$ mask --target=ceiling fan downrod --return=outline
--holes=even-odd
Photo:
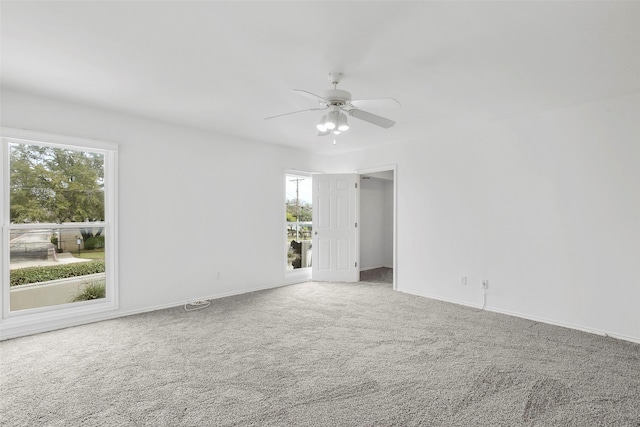
[[[340,72],[332,72],[328,74],[328,79],[331,84],[334,85],[334,91],[336,88],[337,84],[339,84],[344,74]]]

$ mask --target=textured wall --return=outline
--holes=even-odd
[[[523,117],[475,125],[460,125],[426,135],[421,140],[386,146],[344,156],[333,163],[336,169],[357,170],[392,163],[397,163],[398,209],[398,288],[403,291],[478,306],[483,302],[482,280],[490,280],[486,303],[489,309],[640,341],[640,313],[637,309],[640,290],[640,96],[632,95]],[[468,276],[468,286],[460,285],[461,276]]]
[[[393,254],[393,188],[392,183],[373,178],[371,179],[361,179],[360,206],[360,265],[363,270],[381,267],[393,267]]]
[[[200,298],[223,295],[283,284],[286,280],[284,256],[284,169],[317,170],[322,157],[273,145],[242,140],[232,137],[94,109],[11,91],[2,91],[2,126],[118,143],[119,149],[119,257],[120,313],[151,309]]]

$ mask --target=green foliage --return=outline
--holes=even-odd
[[[43,222],[53,223],[70,222],[96,221],[104,219],[104,154],[33,145],[21,144],[10,144],[10,221],[16,223]]]
[[[105,272],[105,262],[100,260],[82,262],[55,266],[37,267],[32,267],[10,270],[10,286],[22,285],[32,283],[43,282],[60,279],[87,275],[92,274]]]
[[[105,298],[106,294],[104,282],[92,282],[87,284],[83,289],[74,295],[72,297],[68,302],[76,302],[96,299]]]
[[[92,237],[89,237],[84,243],[84,248],[88,250],[91,250],[99,248],[104,248],[105,244],[104,236],[96,236]]]
[[[287,200],[286,207],[287,221],[292,222],[298,221],[303,222],[312,221],[312,206],[309,202],[300,201],[296,205],[296,199]]]

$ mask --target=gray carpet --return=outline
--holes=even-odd
[[[360,272],[360,280],[364,282],[381,283],[393,284],[393,269],[386,267],[381,267],[372,269],[363,271]]]
[[[206,309],[190,312],[179,307],[12,340],[0,343],[1,368],[2,426],[497,426],[640,426],[640,345],[395,292],[386,284],[362,283],[354,284],[306,283],[216,300]]]

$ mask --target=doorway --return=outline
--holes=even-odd
[[[394,291],[397,285],[396,252],[396,189],[395,166],[359,171],[361,188],[359,205],[360,215],[359,245],[360,271],[360,281],[392,284]]]

